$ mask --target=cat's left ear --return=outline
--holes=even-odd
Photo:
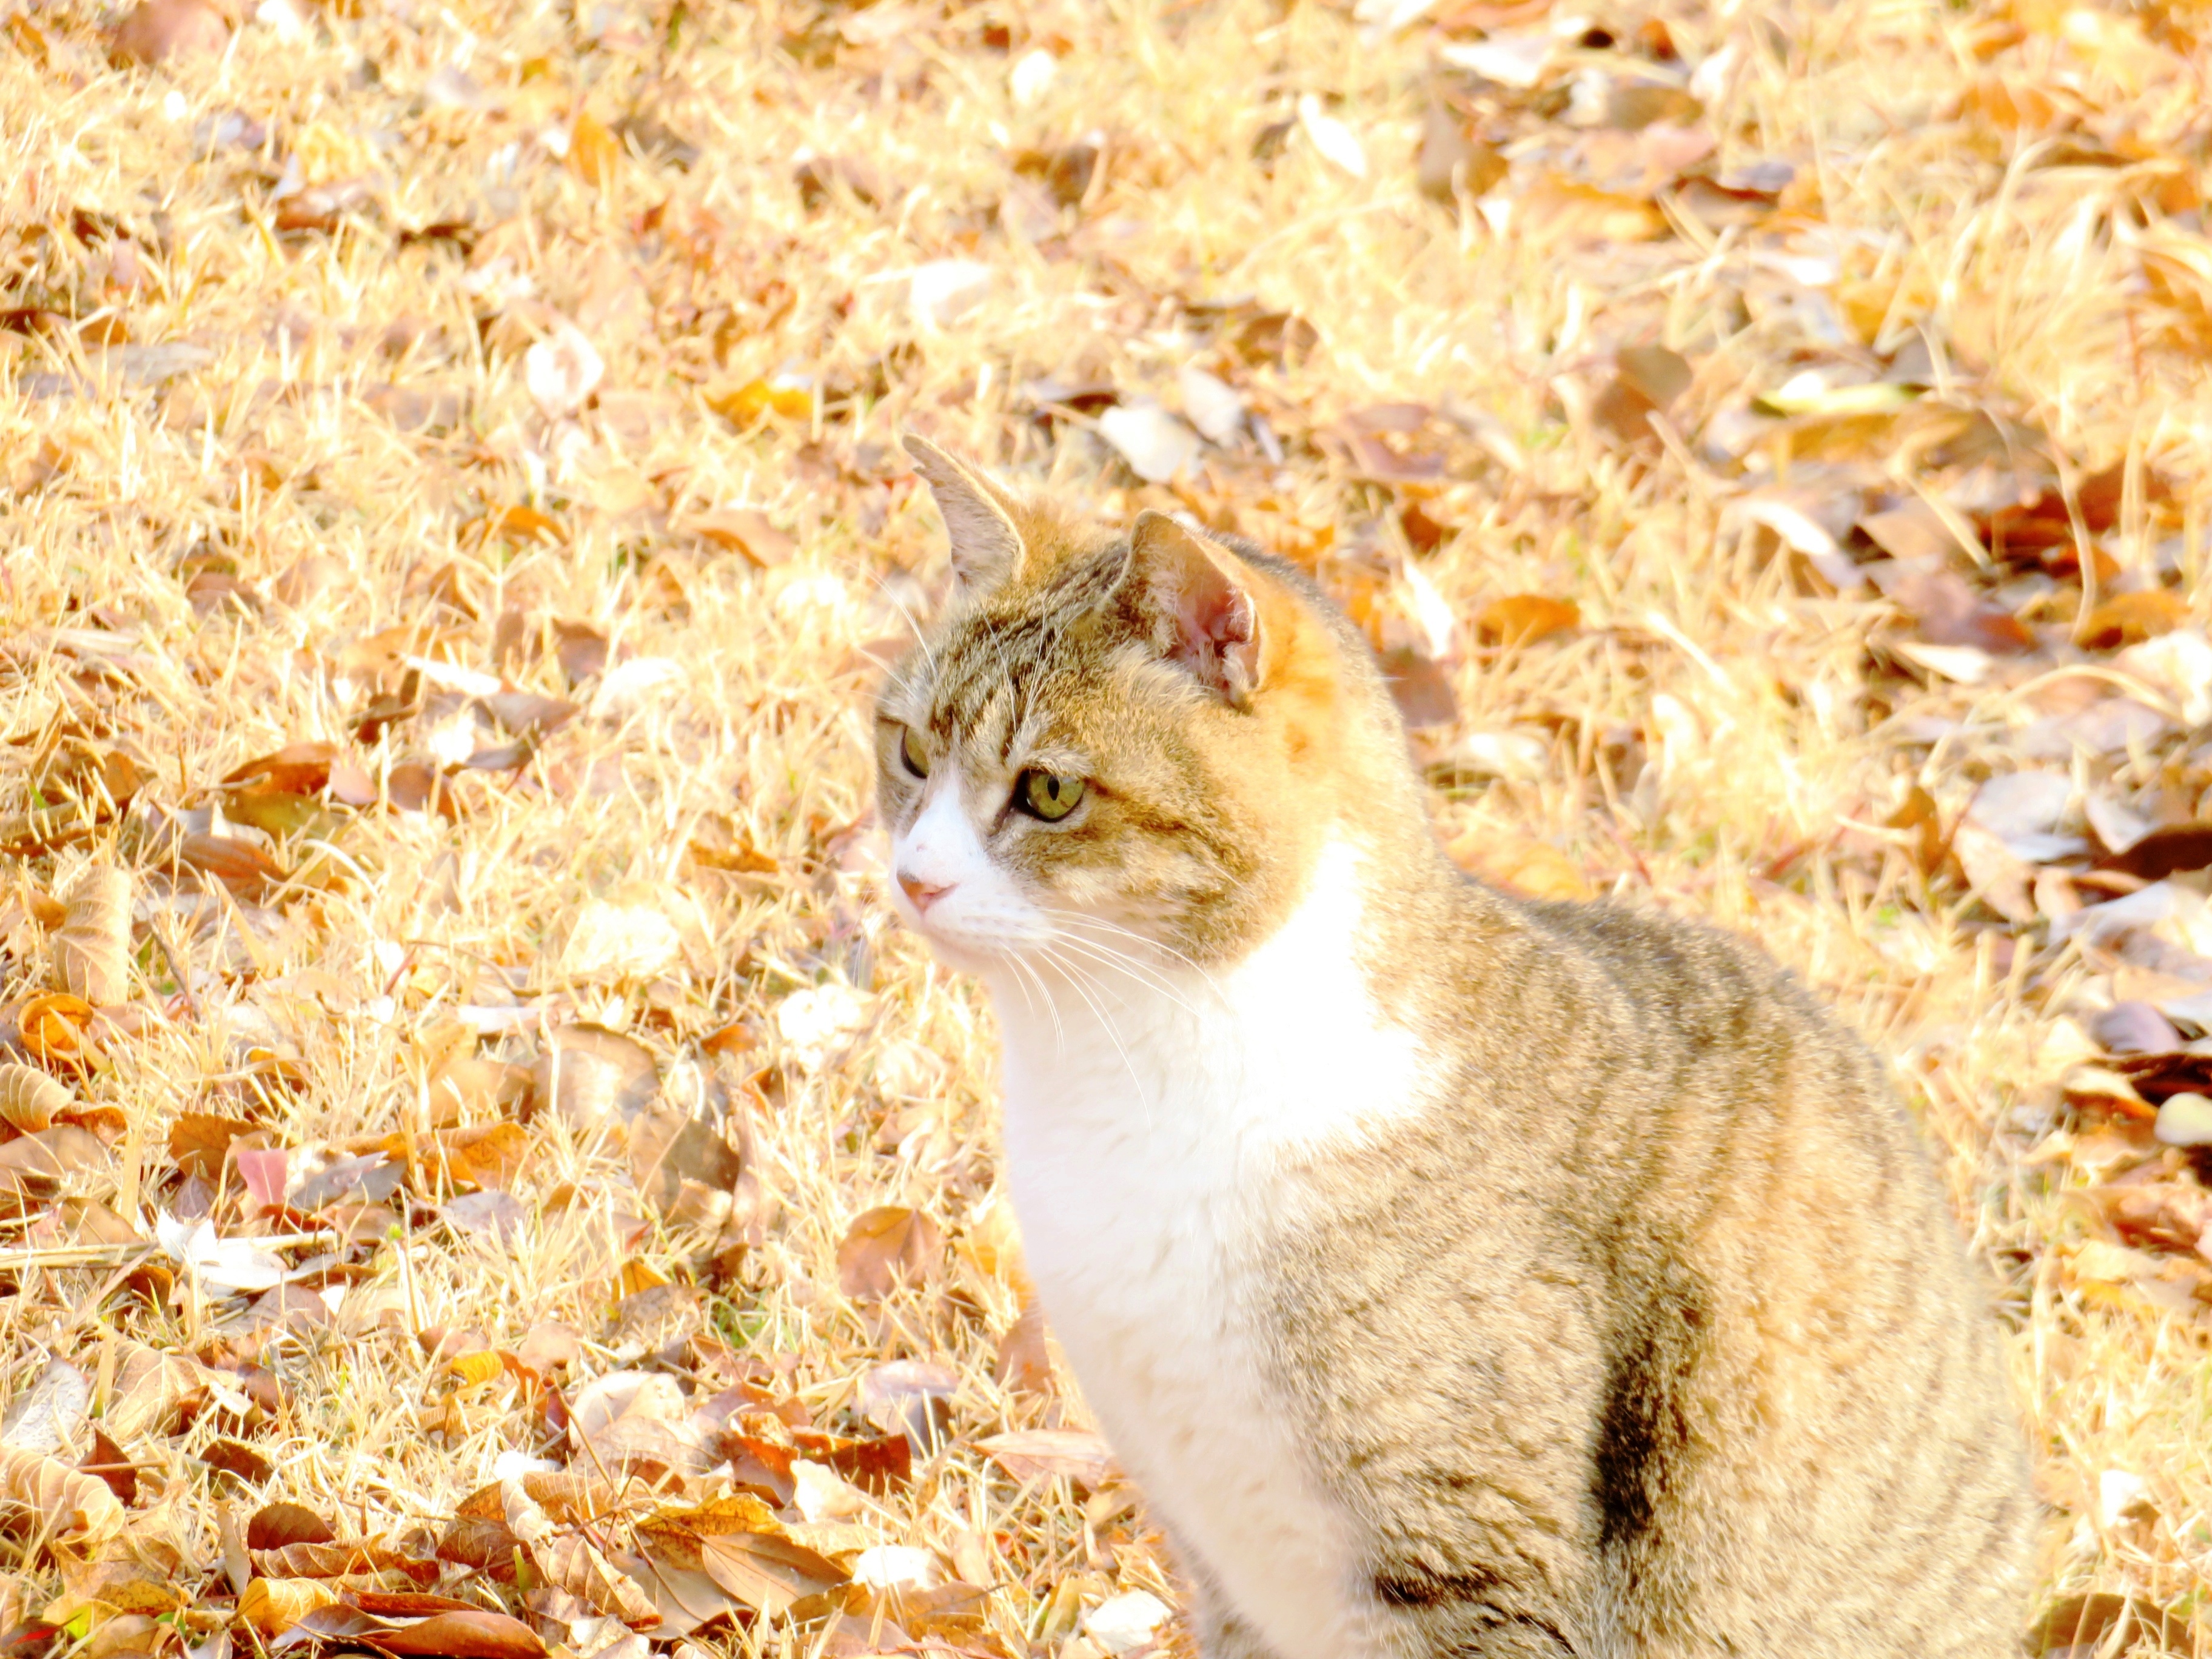
[[[1214,550],[1164,514],[1147,509],[1138,516],[1131,532],[1132,557],[1127,580],[1135,585],[1170,659],[1189,670],[1201,684],[1237,708],[1246,707],[1259,682],[1261,656],[1261,612],[1232,556]]]
[[[969,466],[916,434],[904,434],[902,441],[918,473],[929,483],[949,534],[953,574],[962,588],[973,592],[995,586],[1013,574],[1023,561],[1023,541],[1014,517],[1014,501],[979,469]]]

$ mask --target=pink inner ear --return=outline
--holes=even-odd
[[[1199,539],[1164,514],[1148,510],[1139,514],[1131,534],[1134,573],[1156,617],[1170,624],[1172,634],[1167,657],[1234,706],[1244,707],[1259,680],[1260,622],[1251,596],[1235,578],[1231,555],[1213,553]]]
[[[1176,613],[1179,638],[1174,659],[1239,706],[1250,694],[1257,672],[1257,620],[1249,597],[1211,560],[1201,555],[1190,560],[1184,574],[1188,584],[1177,597]]]

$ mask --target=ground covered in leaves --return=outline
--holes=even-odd
[[[1678,908],[1758,935],[1892,1054],[2000,1297],[2049,1516],[2035,1651],[2197,1650],[2211,1547],[2212,593],[2207,585],[2209,18],[2167,0],[1644,3],[759,3],[42,0],[0,10],[0,1646],[88,1658],[349,1644],[400,1654],[940,1651],[1089,1659],[1188,1644],[1163,1556],[1030,1308],[993,1152],[988,1010],[885,922],[861,712],[872,677],[943,587],[936,520],[893,441],[908,425],[1115,522],[1150,504],[1239,531],[1316,570],[1386,653],[1456,858],[1522,889]]]

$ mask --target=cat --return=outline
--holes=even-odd
[[[880,816],[891,834],[892,903],[942,961],[987,986],[1002,1032],[1005,1166],[1031,1278],[1085,1397],[1184,1570],[1206,1659],[1990,1659],[2019,1648],[2036,1512],[1992,1314],[1911,1127],[1874,1058],[1765,953],[1729,934],[1617,905],[1528,902],[1467,878],[1442,854],[1397,712],[1360,633],[1294,565],[1152,511],[1109,537],[909,436],[950,534],[953,576],[946,614],[885,680],[875,717]]]

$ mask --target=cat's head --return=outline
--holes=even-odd
[[[1234,960],[1269,935],[1296,902],[1323,846],[1346,820],[1402,806],[1407,779],[1402,732],[1363,640],[1293,567],[1146,512],[1120,537],[1083,530],[918,439],[907,439],[917,468],[932,487],[951,537],[955,589],[945,617],[889,677],[876,708],[879,813],[890,833],[894,905],[950,964],[987,974],[1015,958],[1077,960],[1116,951],[1214,964]]]

